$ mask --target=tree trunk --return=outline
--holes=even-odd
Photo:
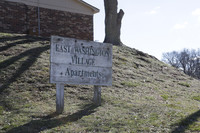
[[[121,22],[124,15],[124,13],[122,9],[121,8],[118,14],[117,12],[117,8],[118,4],[117,0],[104,0],[105,12],[105,38],[104,42],[107,43],[112,43],[114,45],[118,45],[118,46],[122,45],[122,43],[120,39]]]

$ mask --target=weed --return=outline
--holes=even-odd
[[[7,33],[6,33],[0,33],[1,36],[4,36],[9,37],[14,35]]]
[[[150,121],[154,127],[159,127],[161,123],[160,124],[159,115],[157,113],[153,113],[151,114],[149,120],[150,118]]]
[[[192,99],[195,100],[200,101],[200,96],[193,96]]]
[[[170,108],[177,109],[182,109],[180,107],[174,104],[167,104],[166,106]]]
[[[9,123],[3,127],[2,130],[6,130],[4,131],[11,129],[15,127],[17,127],[17,125],[13,125]]]
[[[160,88],[157,87],[153,88],[154,90],[158,91],[159,89]]]
[[[154,100],[154,97],[149,97],[151,96],[147,97],[146,95],[145,99],[150,100]]]
[[[24,104],[23,108],[24,107],[25,108],[29,108],[33,105],[29,103],[28,104]]]
[[[140,83],[128,81],[124,81],[120,84],[128,87],[136,87],[140,85]]]
[[[3,106],[0,106],[0,115],[2,115],[4,110]]]
[[[179,84],[179,85],[187,87],[190,87],[190,84],[186,82],[181,82],[177,84]]]
[[[119,59],[120,60],[124,62],[127,62],[129,60],[127,58],[123,57],[118,57]]]
[[[196,123],[194,123],[190,125],[189,124],[189,129],[193,131],[199,131],[200,133],[200,123],[194,122]]]
[[[168,100],[169,96],[166,94],[164,94],[160,96],[165,100]]]

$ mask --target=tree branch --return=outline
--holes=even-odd
[[[121,8],[118,14],[117,20],[118,24],[122,22],[121,21],[124,15],[124,12]]]

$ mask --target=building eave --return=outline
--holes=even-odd
[[[100,10],[97,8],[82,0],[76,0],[79,2],[90,8],[91,8],[94,13],[94,14],[99,12]]]

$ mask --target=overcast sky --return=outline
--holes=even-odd
[[[193,48],[195,49],[200,48],[200,0],[118,0],[118,9],[124,9],[125,15],[122,22],[121,39],[124,44],[133,48],[137,49],[161,59],[163,52],[169,52],[175,50],[177,51],[186,48],[190,49]],[[100,9],[99,13],[95,15],[94,20],[94,39],[102,42],[104,39],[104,7],[103,0],[84,0],[87,2]]]

